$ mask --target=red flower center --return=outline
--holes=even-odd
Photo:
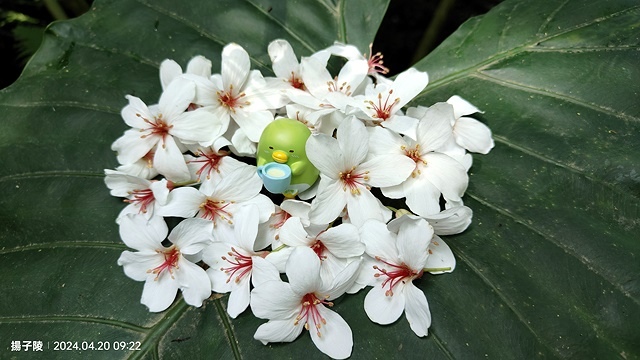
[[[417,272],[407,266],[406,264],[402,263],[398,265],[383,260],[377,255],[375,259],[391,267],[391,270],[383,269],[374,264],[373,268],[380,272],[373,276],[377,278],[383,276],[387,277],[382,284],[383,289],[388,285],[389,289],[385,293],[386,296],[393,296],[393,289],[399,282],[406,283],[407,279],[410,281],[416,278],[420,278],[423,274],[423,270]]]
[[[224,200],[214,200],[207,197],[207,200],[199,205],[200,211],[200,216],[205,219],[213,221],[215,227],[217,223],[217,219],[220,219],[229,223],[229,224],[233,224],[232,220],[233,214],[224,209],[234,202],[233,201],[227,202]]]
[[[153,280],[158,280],[165,270],[169,273],[172,279],[174,279],[173,273],[173,269],[178,267],[178,263],[180,256],[180,252],[178,248],[173,244],[172,246],[164,250],[156,250],[156,252],[164,255],[164,262],[160,265],[153,269],[148,270],[147,273],[151,273],[156,274],[156,278]]]
[[[360,190],[358,187],[358,185],[366,187],[369,191],[370,187],[366,183],[369,179],[369,170],[362,173],[358,173],[355,171],[356,167],[354,166],[351,170],[344,172],[339,172],[339,179],[344,183],[343,190],[345,191],[349,188],[352,194],[356,195],[360,195]]]
[[[235,275],[235,282],[239,283],[242,278],[252,270],[252,260],[251,256],[247,256],[240,253],[233,247],[231,249],[232,251],[227,253],[230,258],[223,256],[221,258],[231,264],[231,266],[225,268],[225,267],[220,268],[220,270],[225,272],[225,273],[230,275],[226,281],[228,284]]]
[[[220,162],[224,157],[228,155],[228,152],[222,151],[218,153],[212,152],[213,151],[207,152],[201,151],[197,153],[197,158],[188,162],[189,163],[200,163],[202,164],[200,168],[196,173],[197,174],[199,182],[204,174],[208,180],[210,179],[210,175],[212,171],[219,173]]]
[[[134,190],[129,192],[131,198],[122,200],[125,202],[133,204],[140,207],[139,213],[146,213],[148,206],[152,205],[155,200],[155,198],[151,189],[142,189],[140,190]]]
[[[421,172],[419,168],[419,164],[421,163],[426,166],[426,161],[421,158],[420,144],[416,144],[415,147],[410,149],[403,145],[401,148],[405,153],[405,155],[412,159],[416,164],[415,168],[411,175],[413,177],[420,176]]]
[[[161,113],[152,120],[142,117],[142,115],[136,112],[136,116],[141,118],[146,123],[149,125],[149,128],[139,130],[144,133],[140,137],[144,139],[149,136],[157,136],[161,138],[163,142],[162,147],[165,147],[164,141],[165,137],[169,134],[170,129],[173,128],[173,125],[168,125],[162,117]]]
[[[369,50],[368,64],[369,68],[368,73],[369,75],[373,75],[377,73],[386,74],[390,71],[387,67],[383,66],[383,56],[381,52],[377,52],[374,56],[372,48],[372,43],[369,46]]]
[[[393,107],[400,101],[400,98],[396,98],[392,101],[389,101],[394,89],[390,89],[383,103],[382,98],[382,93],[379,93],[377,97],[378,99],[377,104],[370,100],[366,101],[370,106],[366,108],[374,111],[373,118],[383,121],[387,120],[391,115]]]
[[[242,108],[246,105],[251,104],[247,101],[242,101],[240,100],[247,95],[243,92],[235,96],[233,90],[233,85],[229,85],[229,90],[225,91],[218,91],[217,94],[219,103],[223,106],[229,109],[230,111],[235,112],[235,108]]]
[[[321,337],[320,328],[321,330],[322,325],[326,325],[326,319],[323,318],[316,307],[317,306],[326,305],[330,307],[334,304],[325,300],[321,300],[313,293],[309,293],[304,295],[301,301],[302,307],[294,322],[294,325],[298,325],[301,320],[304,321],[305,329],[309,330],[310,328],[309,323],[312,322],[312,326],[316,329],[318,337]]]

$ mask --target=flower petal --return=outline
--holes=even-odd
[[[406,203],[410,210],[416,214],[423,216],[439,212],[440,208],[439,200],[441,194],[440,190],[424,177],[423,173],[417,179],[410,178],[405,182],[403,187],[406,198]]]
[[[191,176],[181,151],[174,140],[172,136],[165,136],[163,142],[160,142],[156,148],[154,156],[154,165],[160,174],[164,175],[169,180],[176,182],[189,181]]]
[[[253,313],[256,317],[264,319],[291,319],[299,313],[301,306],[301,297],[292,291],[290,285],[279,280],[267,281],[254,288],[251,292],[250,304]]]
[[[163,90],[166,89],[173,80],[175,78],[179,76],[183,73],[181,66],[173,60],[169,59],[164,59],[160,65],[160,80]]]
[[[443,146],[453,135],[453,131],[452,124],[454,120],[453,109],[448,103],[437,103],[427,109],[424,115],[420,120],[417,130],[417,140],[420,145],[422,154],[436,150]]]
[[[412,329],[416,335],[420,337],[427,336],[429,328],[431,324],[431,316],[428,303],[425,295],[421,290],[411,283],[405,286],[403,293],[405,296],[405,315]]]
[[[248,53],[239,45],[235,43],[230,43],[224,47],[222,52],[221,69],[222,81],[225,87],[225,90],[229,90],[228,88],[231,84],[235,90],[240,90],[243,86],[250,72],[250,61]]]
[[[163,263],[163,257],[156,253],[147,253],[124,251],[119,258],[117,262],[118,265],[123,267],[126,276],[137,281],[145,281],[149,276],[148,270],[155,268]]]
[[[172,230],[168,237],[168,239],[180,249],[181,253],[191,255],[195,254],[201,251],[213,241],[212,233],[213,225],[211,221],[199,218],[190,218],[182,221],[176,226]]]
[[[306,145],[306,153],[309,159],[316,168],[324,175],[334,180],[338,178],[338,174],[343,170],[343,164],[342,151],[336,139],[328,135],[322,134],[309,136]]]
[[[117,159],[120,164],[131,164],[139,160],[149,153],[154,148],[160,139],[155,136],[151,136],[141,137],[139,130],[134,129],[130,129],[125,131],[123,135],[114,141],[111,147],[111,149],[117,152]]]
[[[399,109],[403,107],[423,90],[428,85],[429,77],[426,72],[419,71],[414,68],[410,68],[397,75],[392,85],[393,91],[393,96],[400,98],[399,103],[394,106],[394,109]]]
[[[231,292],[229,298],[227,308],[227,312],[231,318],[235,318],[241,313],[245,311],[249,305],[250,301],[250,276],[244,276]]]
[[[400,259],[414,271],[421,271],[425,266],[428,255],[427,248],[429,243],[434,235],[433,228],[429,225],[427,221],[421,218],[417,218],[404,221],[399,227],[396,246],[397,246]]]
[[[252,256],[252,274],[251,281],[254,286],[255,287],[259,286],[268,281],[275,281],[280,280],[280,274],[278,270],[275,266],[265,259],[259,256]]]
[[[178,282],[170,276],[164,274],[158,278],[154,277],[148,277],[145,283],[141,299],[141,303],[149,308],[149,312],[161,312],[168,308],[174,301],[179,287]]]
[[[197,55],[188,62],[186,72],[189,74],[197,75],[205,78],[209,78],[211,76],[211,72],[212,64],[210,60],[205,57],[201,55]]]
[[[200,307],[203,301],[211,295],[211,283],[210,279],[203,268],[181,257],[179,264],[179,268],[175,271],[177,280],[182,291],[183,297],[186,303],[193,306]]]
[[[363,123],[359,120],[352,116],[343,120],[337,130],[337,139],[341,151],[344,164],[342,170],[347,170],[353,166],[356,166],[362,163],[367,155],[369,142],[369,135]]]
[[[382,287],[381,282],[369,291],[364,300],[364,309],[370,320],[381,325],[386,325],[395,322],[403,313],[405,306],[405,296],[400,292],[395,292],[392,296],[388,296],[385,294],[386,290]]]
[[[347,198],[348,196],[342,186],[341,182],[322,176],[321,177],[317,194],[315,199],[312,202],[309,217],[312,224],[329,224],[337,218],[343,210],[347,202]]]
[[[329,252],[340,258],[345,258],[363,255],[365,249],[365,245],[360,240],[358,229],[355,225],[346,223],[344,223],[337,226],[331,227],[317,236],[317,239],[323,243]]]
[[[466,170],[463,165],[458,162],[454,159],[446,155],[438,153],[429,153],[423,157],[427,163],[424,167],[421,176],[423,176],[436,187],[440,190],[445,198],[455,201],[460,199],[464,194],[468,185],[469,179]]]
[[[391,233],[384,222],[374,219],[368,219],[360,228],[360,237],[366,246],[365,250],[368,255],[374,258],[377,256],[387,261],[394,262],[398,259],[398,252],[395,245],[396,241],[396,234]]]
[[[314,251],[308,247],[296,247],[292,252],[286,264],[286,273],[292,291],[302,297],[306,294],[314,292],[322,288],[322,281],[320,275],[320,260]]]
[[[415,162],[407,156],[403,155],[395,155],[389,154],[387,155],[382,155],[371,158],[360,166],[360,169],[365,170],[369,172],[369,178],[368,185],[375,187],[386,187],[398,185],[405,181],[412,173],[416,166]]]
[[[349,193],[346,195],[347,205],[347,209],[350,220],[355,226],[361,226],[367,219],[375,219],[384,220],[384,215],[380,207],[377,199],[370,191],[363,187],[359,187],[359,194],[353,194]]]
[[[190,104],[194,101],[196,93],[196,86],[194,82],[184,77],[176,77],[171,82],[167,88],[163,92],[159,100],[158,106],[162,117],[170,125],[174,119],[186,111]]]
[[[298,337],[304,328],[304,324],[300,322],[296,325],[295,322],[295,317],[290,317],[292,318],[281,320],[272,320],[259,326],[254,335],[255,339],[260,341],[265,345],[271,342],[292,342]]]
[[[472,221],[472,211],[469,207],[463,206],[456,206],[435,214],[423,216],[433,227],[436,234],[441,235],[448,235],[457,234],[465,231]]]
[[[484,124],[475,119],[466,117],[461,117],[456,122],[454,128],[454,133],[457,143],[461,146],[472,152],[487,154],[495,145],[492,135],[491,130]]]
[[[429,244],[428,249],[429,255],[425,264],[425,268],[450,268],[450,270],[436,271],[430,271],[430,273],[435,274],[450,273],[455,270],[456,262],[454,255],[448,245],[441,238],[435,235]]]
[[[320,317],[326,321],[320,323],[315,326],[309,326],[309,331],[313,342],[320,351],[334,359],[347,359],[351,354],[353,346],[353,337],[351,329],[344,319],[340,315],[333,311],[326,308],[322,305],[315,305]]]
[[[296,56],[291,46],[287,40],[278,39],[271,42],[268,46],[268,53],[272,63],[272,68],[274,73],[277,77],[287,79],[298,74],[299,70],[299,64]]]
[[[120,221],[119,231],[120,237],[128,247],[141,251],[155,252],[156,249],[162,248],[161,244],[166,238],[168,231],[167,225],[162,217],[151,217],[148,221],[143,215],[131,214],[121,218]]]
[[[301,222],[300,218],[294,217],[286,221],[284,225],[281,227],[279,235],[279,240],[284,244],[288,246],[308,246],[312,245],[313,240],[309,238],[307,233],[304,228]]]
[[[159,214],[163,216],[173,216],[185,218],[193,217],[198,212],[200,204],[204,203],[207,197],[197,189],[190,187],[183,187],[172,190],[170,193],[167,204],[161,207],[158,211]]]
[[[448,103],[452,105],[454,109],[455,118],[457,119],[463,116],[470,115],[474,113],[481,112],[479,109],[469,102],[458,95],[454,95],[447,100],[447,104]]]

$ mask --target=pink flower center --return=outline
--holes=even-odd
[[[217,223],[218,218],[229,223],[229,224],[233,224],[232,220],[233,214],[224,209],[234,202],[233,201],[227,202],[224,200],[214,200],[207,197],[207,200],[199,205],[200,211],[200,216],[205,219],[213,221],[215,227]]]
[[[344,185],[342,190],[346,191],[348,187],[353,195],[360,195],[360,190],[358,187],[358,185],[366,187],[367,189],[371,189],[365,182],[369,181],[369,170],[362,173],[358,173],[355,171],[356,167],[354,166],[351,170],[344,172],[339,172],[339,178]]]
[[[386,74],[390,71],[387,67],[383,66],[383,56],[381,52],[377,52],[374,56],[372,48],[373,44],[369,44],[369,50],[368,64],[369,68],[368,73],[369,75],[373,75],[377,73]]]
[[[140,132],[147,132],[140,136],[143,139],[149,136],[155,136],[160,137],[164,141],[165,137],[169,134],[170,129],[173,128],[173,125],[168,125],[164,119],[162,118],[162,114],[160,114],[152,120],[142,117],[142,115],[136,112],[136,116],[141,118],[146,123],[150,126],[145,129],[141,129]],[[164,149],[164,142],[162,145]]]
[[[302,308],[297,316],[295,320],[294,325],[298,325],[301,320],[304,321],[305,329],[309,330],[310,328],[309,323],[312,322],[312,326],[316,329],[318,337],[321,337],[320,328],[321,330],[322,325],[326,325],[326,321],[321,315],[316,307],[317,305],[321,306],[326,305],[330,307],[334,304],[325,300],[321,300],[313,293],[309,293],[304,295],[301,301]]]
[[[129,192],[131,198],[122,200],[125,202],[133,204],[140,207],[139,213],[146,213],[148,206],[152,205],[155,200],[155,198],[151,189],[141,189],[139,190],[134,190]]]
[[[384,121],[391,117],[392,110],[395,105],[400,102],[400,98],[396,98],[392,101],[390,101],[391,96],[393,92],[393,89],[390,89],[383,103],[382,94],[383,93],[379,93],[377,97],[378,99],[377,104],[370,100],[365,101],[370,105],[366,108],[374,111],[373,118],[378,120],[380,121]]]
[[[328,257],[323,255],[323,254],[326,249],[326,246],[319,240],[317,240],[312,246],[311,244],[311,248],[322,261]]]
[[[235,276],[234,282],[239,283],[242,278],[252,270],[252,260],[251,256],[244,255],[240,253],[233,247],[231,249],[232,251],[227,253],[230,258],[223,256],[221,258],[231,264],[231,266],[225,268],[225,266],[219,269],[229,275],[229,276],[226,282],[229,283],[234,276]]]
[[[419,164],[427,165],[426,161],[421,158],[420,144],[416,144],[415,147],[410,149],[403,145],[401,148],[405,153],[406,156],[410,158],[416,163],[416,167],[415,168],[411,175],[411,176],[415,178],[421,174],[421,172],[419,168]]]
[[[375,259],[391,267],[391,271],[374,265],[373,268],[379,272],[373,276],[377,278],[383,276],[387,277],[382,284],[383,288],[389,285],[389,289],[385,293],[386,296],[393,296],[393,289],[399,282],[406,283],[407,280],[411,281],[416,278],[420,278],[424,272],[421,270],[417,272],[407,266],[406,264],[402,263],[398,265],[383,260],[377,255]]]
[[[149,270],[146,272],[156,274],[155,281],[159,278],[165,270],[168,271],[172,279],[174,279],[173,270],[178,268],[178,263],[180,256],[180,252],[178,248],[173,244],[172,246],[164,250],[156,250],[156,252],[164,255],[164,262],[160,265],[153,269]]]
[[[218,91],[217,94],[219,103],[234,113],[236,108],[243,108],[243,106],[251,104],[247,101],[242,102],[241,99],[247,95],[243,92],[235,96],[233,90],[233,85],[230,85],[228,91]]]
[[[295,89],[305,90],[305,86],[304,82],[300,78],[296,76],[296,75],[292,70],[291,75],[291,76],[288,80],[292,87],[297,88]]]
[[[335,80],[327,82],[329,92],[341,92],[348,96],[352,94],[351,90],[351,86],[344,82],[338,86],[337,82],[337,78],[336,76]]]
[[[292,215],[282,209],[278,209],[273,216],[274,218],[274,222],[269,226],[272,228],[277,230],[281,228],[284,224],[291,216]],[[275,239],[278,239],[277,235]]]
[[[210,179],[210,175],[212,171],[219,173],[220,162],[224,157],[228,155],[228,152],[222,151],[220,153],[208,152],[201,151],[197,154],[197,158],[188,162],[189,163],[200,163],[202,164],[200,168],[196,173],[199,181],[205,173],[207,179]]]

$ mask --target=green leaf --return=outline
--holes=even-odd
[[[640,120],[638,51],[640,44],[640,8],[635,1],[507,1],[483,17],[472,19],[416,67],[430,72],[431,83],[415,103],[428,106],[458,93],[486,112],[476,117],[490,125],[497,145],[488,156],[475,156],[465,203],[474,210],[474,223],[466,233],[446,239],[459,260],[456,271],[448,275],[423,277],[417,284],[426,292],[434,319],[428,338],[414,337],[405,319],[384,327],[370,323],[363,311],[363,293],[338,299],[334,307],[354,329],[354,358],[530,358],[534,357],[639,358],[640,340],[636,322],[640,317],[640,244],[638,240],[640,211]],[[115,262],[123,249],[114,220],[124,204],[109,195],[102,178],[103,169],[118,166],[110,145],[127,128],[118,114],[128,93],[152,103],[160,93],[158,65],[169,57],[184,65],[194,54],[206,55],[218,70],[221,48],[228,42],[240,43],[251,54],[255,69],[270,73],[266,45],[275,38],[289,39],[299,55],[307,55],[338,40],[352,43],[364,50],[373,37],[389,1],[339,0],[276,1],[102,1],[81,18],[50,25],[43,43],[18,82],[0,93],[3,129],[0,134],[0,182],[5,190],[0,199],[0,255],[2,260],[0,334],[8,355],[11,341],[41,340],[47,358],[202,358],[286,358],[321,357],[306,334],[291,344],[263,345],[252,336],[262,322],[247,312],[232,320],[225,314],[226,297],[208,299],[202,308],[189,307],[180,299],[164,313],[150,314],[139,302],[143,285],[127,278]],[[110,343],[111,351],[53,351],[57,341]],[[114,350],[114,341],[141,342],[139,351]]]

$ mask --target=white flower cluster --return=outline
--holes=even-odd
[[[368,316],[376,324],[391,324],[404,314],[417,336],[426,336],[432,319],[424,293],[412,283],[426,272],[437,274],[453,272],[456,258],[440,236],[463,232],[471,222],[472,211],[461,201],[467,186],[472,151],[485,154],[494,146],[488,127],[468,116],[480,110],[458,96],[432,106],[403,108],[428,85],[428,74],[412,68],[398,75],[393,81],[382,76],[387,72],[379,53],[366,58],[352,45],[336,44],[299,61],[288,42],[276,39],[267,47],[276,77],[264,77],[258,70],[251,70],[249,54],[240,46],[232,43],[223,48],[220,74],[212,74],[212,63],[201,55],[190,60],[185,73],[175,61],[165,60],[159,68],[163,91],[157,104],[149,106],[131,94],[120,115],[131,128],[111,145],[121,165],[115,170],[105,170],[105,181],[113,196],[122,197],[128,204],[117,217],[122,241],[136,252],[124,251],[118,261],[127,276],[144,284],[141,301],[152,312],[164,311],[173,303],[179,289],[186,303],[198,307],[213,293],[229,293],[227,312],[233,319],[249,307],[255,316],[269,320],[258,328],[254,337],[264,343],[293,341],[306,328],[318,349],[333,358],[350,357],[353,345],[351,329],[341,316],[330,309],[334,298],[371,286],[363,305]],[[265,127],[281,116],[297,120],[311,130],[305,148],[308,159],[321,174],[313,186],[297,195],[303,200],[289,198],[274,204],[276,197],[262,194],[263,183],[254,165],[243,162],[256,155],[257,144]],[[384,198],[405,199],[408,210],[393,212],[384,204]],[[326,66],[333,55],[345,61],[337,76],[332,76]],[[164,217],[184,218],[170,233]],[[379,188],[378,197],[371,191]]]

